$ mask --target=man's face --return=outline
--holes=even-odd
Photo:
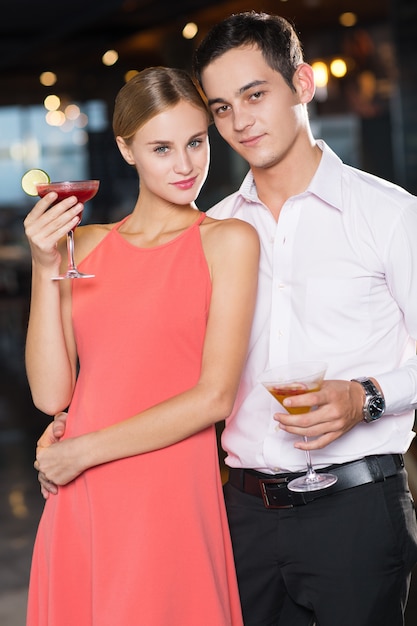
[[[306,126],[306,110],[301,87],[298,83],[297,72],[294,78],[295,92],[290,89],[281,74],[271,68],[264,59],[260,50],[255,46],[245,46],[228,51],[208,65],[202,72],[202,85],[209,102],[217,129],[230,146],[246,160],[252,168],[268,168],[283,160],[296,141],[300,131]]]

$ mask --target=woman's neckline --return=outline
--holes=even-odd
[[[162,248],[171,245],[183,237],[191,230],[199,226],[205,218],[205,213],[196,209],[197,217],[192,223],[170,239],[154,245],[144,246],[137,245],[133,243],[122,233],[120,231],[121,226],[130,218],[132,214],[128,215],[113,226],[112,232],[123,242],[128,246],[135,249],[143,251],[149,251]]]

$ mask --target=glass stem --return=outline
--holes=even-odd
[[[313,481],[315,480],[317,475],[314,469],[313,469],[311,457],[310,450],[305,450],[306,459],[307,465],[306,480],[309,481]],[[308,442],[308,437],[304,436],[303,438],[306,443]]]
[[[74,247],[74,235],[73,230],[72,230],[67,233],[67,243],[68,261],[69,269],[71,270],[75,270]]]

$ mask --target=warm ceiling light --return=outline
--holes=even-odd
[[[326,86],[328,82],[328,72],[327,65],[321,61],[317,61],[311,64],[314,72],[315,83],[318,88],[321,88]]]
[[[71,120],[75,120],[79,117],[81,112],[79,106],[75,104],[70,104],[65,108],[64,112],[67,119]]]
[[[341,78],[346,75],[347,71],[347,67],[346,63],[343,59],[339,58],[335,58],[330,64],[330,68],[331,74],[337,78]]]
[[[124,76],[125,83],[126,82],[130,82],[128,81],[139,73],[138,70],[136,70],[132,69],[132,70],[127,71]]]
[[[62,126],[65,122],[66,121],[65,114],[61,111],[48,111],[45,118],[48,125],[55,126]]]
[[[41,74],[39,79],[41,84],[45,86],[51,86],[55,84],[57,80],[57,78],[56,74],[50,71],[46,71],[42,73]]]
[[[351,12],[344,12],[346,13],[342,13],[339,17],[339,23],[343,26],[347,27],[351,27],[355,25],[357,22],[357,16],[355,13]]]
[[[102,59],[103,64],[107,66],[111,66],[115,64],[118,60],[118,55],[117,51],[113,50],[108,50],[103,54]]]
[[[79,128],[83,128],[87,126],[88,124],[88,116],[84,113],[80,113],[80,114],[76,120],[75,121],[75,126],[77,126]]]
[[[182,36],[186,39],[193,39],[196,35],[198,31],[198,26],[193,22],[188,22],[184,27],[182,32]]]
[[[56,95],[48,95],[44,100],[44,104],[45,108],[49,111],[55,111],[59,109],[61,103],[60,98]]]

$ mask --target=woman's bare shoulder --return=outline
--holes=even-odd
[[[202,224],[201,235],[202,243],[207,260],[212,273],[216,266],[222,268],[233,265],[236,261],[238,264],[245,263],[257,263],[259,259],[259,249],[260,247],[258,234],[255,228],[245,221],[234,218],[228,218],[219,220],[207,217]]]
[[[217,239],[221,238],[225,238],[225,240],[237,238],[245,241],[252,240],[256,242],[259,240],[256,229],[250,224],[242,220],[236,218],[216,219],[206,216],[206,217],[202,225],[204,226],[207,232],[207,236],[212,237]]]

